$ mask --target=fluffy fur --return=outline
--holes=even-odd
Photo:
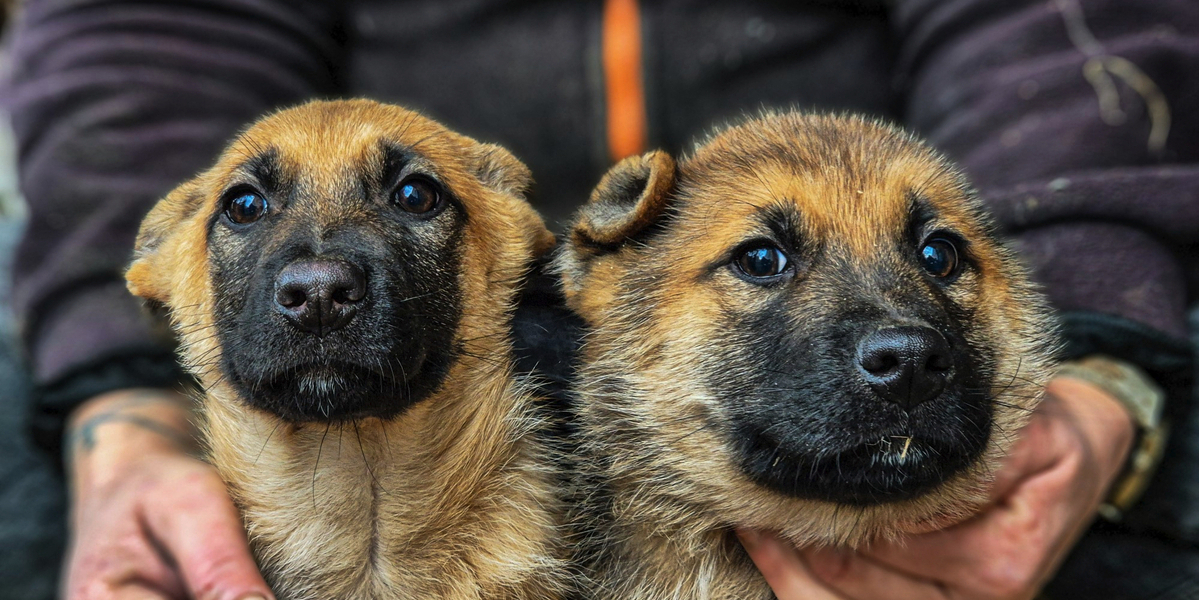
[[[941,156],[897,128],[859,118],[788,113],[764,115],[717,132],[680,163],[661,151],[627,159],[610,170],[582,210],[556,262],[569,303],[591,327],[582,350],[578,387],[581,438],[578,524],[586,533],[581,552],[594,598],[632,600],[773,598],[772,594],[732,534],[734,526],[773,530],[798,545],[859,545],[874,539],[938,527],[965,517],[978,507],[997,463],[1038,400],[1049,373],[1053,328],[1047,310],[1010,251],[1004,248],[964,178]],[[853,395],[838,341],[880,322],[941,324],[964,361],[959,376],[984,383],[960,391],[960,404],[974,403],[974,417],[928,412],[946,422],[945,440],[976,440],[980,448],[963,467],[937,471],[935,448],[922,446],[915,417]],[[828,462],[831,444],[865,443],[873,462],[860,476],[895,485],[891,496],[842,502],[821,497],[837,495],[836,469],[829,484],[789,494],[762,483],[754,475],[778,475],[781,454],[755,458],[746,451],[745,424],[768,409],[773,411],[794,455]],[[793,275],[777,284],[753,285],[734,271],[737,252],[759,239],[790,250]],[[934,282],[917,263],[922,237],[942,229],[960,237],[967,264],[952,282]],[[939,480],[931,489],[906,490],[905,470],[918,461],[928,462]],[[854,427],[887,409],[884,425],[907,435],[881,435],[873,441]],[[949,412],[934,399],[919,410]]]
[[[527,169],[501,147],[477,143],[409,110],[367,101],[314,102],[265,117],[232,143],[212,168],[179,187],[156,206],[142,226],[128,280],[133,293],[166,305],[179,338],[181,359],[204,387],[200,404],[209,456],[242,510],[255,556],[276,594],[283,599],[542,599],[559,597],[564,587],[557,487],[560,475],[543,436],[545,421],[527,384],[514,376],[509,327],[517,286],[532,259],[552,246],[552,237],[522,195],[530,181]],[[381,230],[391,223],[362,191],[381,179],[381,143],[401,148],[411,163],[423,165],[455,200],[456,246],[447,249],[459,267],[452,274],[459,315],[453,326],[452,357],[439,386],[395,416],[305,421],[288,420],[255,406],[246,387],[231,382],[226,343],[238,339],[215,323],[221,296],[242,292],[214,278],[214,271],[230,268],[220,245],[239,250],[246,237],[221,224],[222,198],[246,176],[247,164],[269,156],[277,175],[296,184],[291,198],[271,200],[287,210],[307,210],[292,229],[324,240],[343,230]],[[250,341],[247,355],[270,361],[266,353],[290,351]]]

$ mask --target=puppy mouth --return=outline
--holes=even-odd
[[[820,500],[850,505],[864,506],[909,500],[930,492],[974,462],[982,452],[983,444],[964,443],[961,439],[949,440],[930,432],[897,429],[880,433],[872,439],[814,452],[796,451],[791,444],[771,439],[761,433],[749,436],[744,469],[760,485],[793,497]]]
[[[371,417],[388,418],[400,414],[416,401],[409,383],[400,373],[385,372],[382,363],[368,366],[360,363],[339,359],[326,359],[296,363],[275,369],[259,378],[241,382],[241,386],[252,404],[291,422],[343,422]]]

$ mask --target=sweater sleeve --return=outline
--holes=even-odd
[[[12,54],[14,69],[4,95],[17,139],[20,185],[31,212],[14,268],[14,305],[37,391],[32,412],[44,446],[55,446],[65,414],[86,396],[124,386],[168,385],[177,377],[169,337],[156,329],[124,286],[123,277],[139,222],[156,200],[178,183],[207,166],[238,129],[268,110],[337,91],[336,68],[340,53],[336,3],[311,0],[201,0],[152,2],[128,0],[46,0],[26,3],[15,27]]]
[[[898,83],[906,93],[905,121],[965,168],[1002,227],[1011,235],[1062,317],[1069,353],[1103,352],[1122,356],[1166,377],[1183,372],[1188,361],[1186,338],[1187,275],[1181,255],[1199,239],[1199,139],[1187,132],[1199,131],[1199,80],[1184,74],[1199,72],[1199,3],[1182,0],[898,0],[894,16],[900,41]]]

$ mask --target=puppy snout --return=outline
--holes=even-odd
[[[276,308],[295,326],[301,330],[321,336],[343,327],[353,319],[359,304],[366,294],[366,275],[360,267],[346,261],[321,259],[311,259],[294,262],[285,267],[276,278],[274,299]]]
[[[952,373],[953,359],[948,342],[941,333],[928,327],[919,326],[884,327],[864,337],[858,344],[857,355],[860,375],[879,397],[909,411],[924,402],[935,398],[943,392]]]

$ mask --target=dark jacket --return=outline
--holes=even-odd
[[[39,0],[27,3],[13,42],[13,77],[6,96],[19,142],[20,183],[32,212],[16,265],[16,308],[38,390],[33,408],[43,444],[56,445],[64,413],[88,395],[130,385],[171,385],[178,377],[168,340],[154,332],[121,278],[138,224],[155,199],[208,164],[238,129],[266,111],[314,97],[367,96],[415,107],[467,134],[506,145],[530,166],[538,181],[533,202],[557,225],[585,198],[613,157],[608,147],[601,1],[462,0],[414,1],[208,0],[173,1]],[[704,2],[647,0],[640,4],[647,146],[679,151],[713,125],[765,105],[872,113],[914,128],[964,167],[1024,254],[1064,319],[1072,353],[1105,352],[1139,363],[1176,392],[1184,389],[1190,358],[1184,309],[1194,296],[1199,207],[1199,1],[1179,0],[843,0]],[[1148,527],[1177,532],[1180,506],[1199,506],[1199,491],[1174,487],[1166,507],[1149,508]],[[1185,420],[1189,395],[1174,393],[1170,410]],[[1199,518],[1181,536],[1199,541]]]

